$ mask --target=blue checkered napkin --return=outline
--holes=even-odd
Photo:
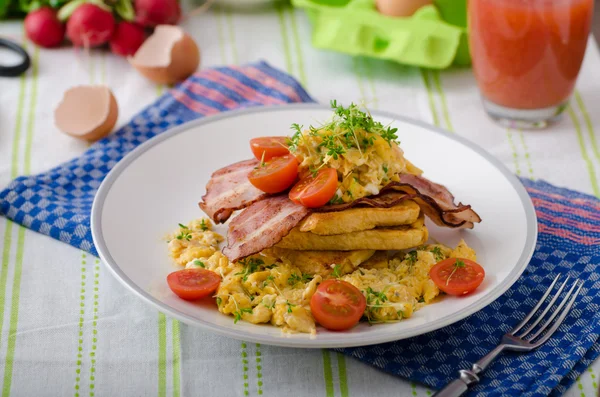
[[[438,389],[457,377],[459,369],[470,369],[471,365],[496,346],[504,333],[511,329],[530,311],[554,278],[559,273],[582,279],[585,283],[574,309],[551,339],[537,351],[527,354],[505,353],[482,375],[481,382],[469,395],[486,396],[536,396],[559,395],[565,392],[576,379],[600,354],[600,329],[600,199],[553,186],[547,183],[523,180],[536,208],[539,224],[539,239],[532,261],[522,276],[504,295],[484,309],[458,323],[430,333],[409,339],[380,345],[338,350],[389,373],[416,381]]]
[[[227,67],[203,70],[165,94],[152,105],[133,118],[131,122],[109,137],[95,144],[81,156],[39,175],[18,177],[0,194],[0,213],[26,227],[97,255],[90,231],[90,213],[95,194],[104,178],[117,162],[138,145],[170,128],[195,119],[224,111],[262,105],[277,105],[295,102],[312,102],[311,98],[292,77],[273,68],[263,62],[239,67]]]

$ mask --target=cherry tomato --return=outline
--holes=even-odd
[[[287,156],[273,158],[270,162],[263,163],[249,173],[248,178],[251,183],[257,188],[267,193],[278,193],[283,191],[290,187],[298,177],[298,162],[294,156],[289,155]]]
[[[448,294],[458,296],[467,294],[475,290],[482,282],[485,276],[485,270],[477,263],[467,259],[455,258],[448,258],[434,265],[430,270],[430,277],[437,286],[441,290]]]
[[[330,199],[334,196],[337,189],[338,182],[336,170],[331,168],[324,168],[319,171],[315,177],[311,175],[304,178],[294,185],[289,194],[289,198],[293,201],[303,205],[309,208],[314,208],[323,206],[328,203]]]
[[[312,313],[316,321],[324,327],[330,330],[340,331],[349,329],[356,325],[362,316],[366,307],[366,300],[362,293],[350,283],[339,280],[326,280],[320,284],[311,299],[310,305]]]
[[[192,268],[188,269],[184,269],[170,273],[167,277],[167,281],[170,288],[173,292],[181,298],[187,300],[197,300],[213,294],[220,284],[221,278],[217,273],[205,269],[197,268]]]
[[[271,137],[266,137],[254,138],[250,140],[250,147],[257,160],[267,161],[275,157],[280,157],[289,154],[287,143],[288,138],[284,136],[275,136]]]

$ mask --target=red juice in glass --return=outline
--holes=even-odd
[[[485,109],[492,118],[508,126],[528,128],[541,128],[558,119],[565,108],[572,92],[583,60],[590,30],[594,4],[594,0],[468,0],[469,42],[475,76],[482,95]]]

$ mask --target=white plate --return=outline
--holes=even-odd
[[[362,323],[348,332],[329,332],[320,328],[315,338],[305,334],[284,335],[277,327],[239,322],[234,325],[233,319],[218,312],[213,303],[198,304],[179,300],[169,289],[164,278],[175,269],[169,258],[164,236],[177,228],[177,224],[203,216],[197,205],[212,172],[226,165],[252,157],[248,143],[251,137],[288,134],[292,123],[309,124],[327,119],[332,114],[328,108],[317,105],[290,105],[281,107],[257,108],[232,112],[188,123],[160,135],[137,148],[114,167],[99,189],[92,209],[92,233],[99,255],[118,280],[141,298],[161,311],[182,321],[227,336],[253,342],[294,347],[347,347],[387,342],[422,334],[456,322],[485,307],[507,290],[523,272],[533,253],[537,237],[537,223],[533,205],[521,183],[498,161],[481,149],[461,138],[425,124],[381,112],[373,112],[374,117],[385,124],[392,123],[399,129],[399,138],[407,158],[423,169],[427,178],[446,185],[459,201],[471,204],[484,220],[471,231],[443,229],[430,225],[430,236],[451,246],[463,238],[477,251],[479,261],[486,269],[486,279],[476,292],[466,297],[445,297],[415,313],[412,318],[395,323],[372,326]]]

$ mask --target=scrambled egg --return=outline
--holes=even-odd
[[[295,125],[296,132],[290,140],[290,150],[300,161],[299,171],[301,175],[316,171],[324,167],[336,169],[338,173],[338,189],[332,203],[351,202],[358,198],[378,194],[380,189],[392,181],[398,181],[398,173],[408,173],[420,175],[421,171],[404,158],[403,152],[396,141],[397,137],[395,133],[397,129],[388,127],[376,122],[366,113],[353,104],[346,108],[332,103],[335,115],[332,121],[319,127],[311,127],[307,130],[302,130],[300,126]]]
[[[184,266],[195,259],[209,257],[219,250],[218,245],[223,241],[223,237],[219,234],[212,231],[212,224],[209,219],[205,219],[195,220],[186,225],[181,224],[178,232],[167,237],[169,248],[171,255],[179,265]]]
[[[357,287],[366,297],[367,305],[363,318],[371,323],[391,322],[411,317],[414,312],[435,299],[441,292],[429,277],[429,270],[436,263],[446,258],[457,257],[476,260],[475,252],[462,241],[453,249],[439,244],[422,246],[408,253],[399,253],[391,257],[381,251],[356,269],[334,265],[331,273],[326,276],[302,273],[298,267],[287,261],[283,263],[266,254],[254,255],[236,263],[230,262],[219,250],[218,245],[224,238],[211,230],[212,226],[207,218],[181,225],[177,233],[170,236],[169,246],[170,256],[179,264],[188,268],[199,267],[214,271],[223,278],[215,296],[219,312],[235,317],[234,321],[244,320],[255,324],[270,323],[288,332],[316,333],[316,325],[310,309],[310,301],[318,286],[325,278],[339,278]],[[342,274],[346,268],[350,273]]]

